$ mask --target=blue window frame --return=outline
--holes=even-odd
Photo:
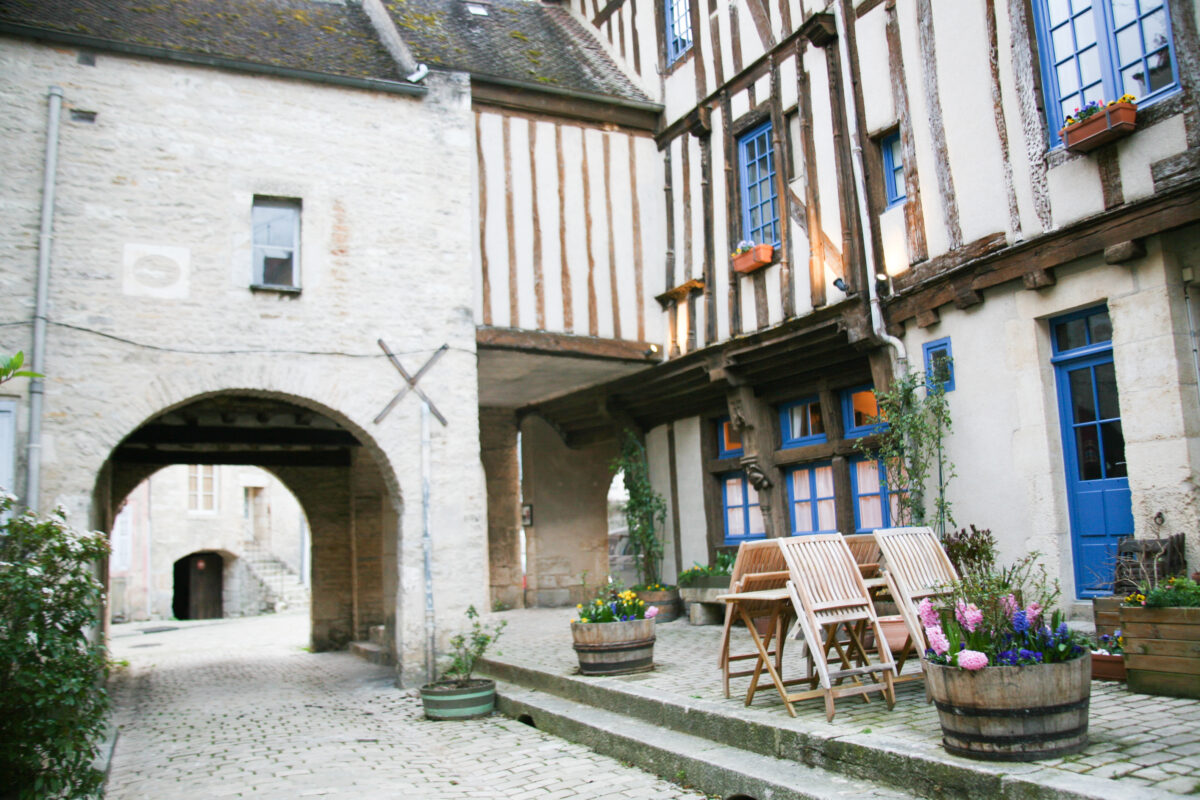
[[[717,420],[717,449],[719,458],[731,458],[743,455],[744,449],[740,438],[740,434],[733,426],[729,417],[723,417]]]
[[[926,384],[930,386],[940,385],[944,393],[951,391],[955,388],[955,381],[953,361],[950,338],[947,337],[923,344],[925,376]]]
[[[771,125],[769,121],[740,136],[738,143],[741,182],[743,238],[758,244],[773,244],[778,246],[780,242],[778,204],[771,137]]]
[[[900,520],[900,501],[903,491],[889,489],[884,463],[880,460],[859,457],[852,460],[850,464],[852,493],[853,497],[855,529],[857,533],[867,533],[879,528],[894,527]]]
[[[667,59],[668,65],[672,64],[684,55],[692,47],[692,33],[690,15],[690,0],[665,0],[665,9],[667,52]]]
[[[819,399],[814,396],[779,406],[782,447],[787,448],[825,442],[827,438]]]
[[[757,493],[741,470],[721,475],[725,533],[725,544],[735,544],[750,539],[765,538],[765,527]]]
[[[790,528],[791,535],[837,532],[836,507],[832,462],[811,463],[789,469],[785,473],[788,491]]]
[[[906,196],[906,187],[904,173],[904,165],[899,131],[883,138],[880,144],[883,156],[886,200],[889,208],[903,202]]]
[[[878,406],[871,383],[843,390],[841,395],[844,431],[844,438],[856,438],[868,435],[882,429],[886,423],[874,422],[879,413]]]
[[[1059,133],[1066,117],[1093,101],[1114,100],[1125,94],[1133,95],[1143,106],[1179,89],[1178,64],[1174,51],[1170,16],[1166,0],[1034,0],[1036,26],[1047,106],[1051,145],[1061,145]]]
[[[1070,357],[1076,357],[1102,351],[1111,350],[1112,328],[1111,320],[1106,306],[1085,309],[1053,319],[1051,326],[1053,355],[1056,356],[1069,353]]]

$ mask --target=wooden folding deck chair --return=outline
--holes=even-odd
[[[840,697],[862,695],[879,691],[891,710],[895,701],[893,683],[895,664],[887,647],[881,647],[873,653],[863,646],[862,636],[870,629],[878,642],[885,641],[866,586],[848,545],[840,533],[800,536],[777,540],[789,570],[788,588],[799,624],[808,644],[810,690],[789,694],[779,679],[776,686],[790,713],[794,715],[792,702],[824,696],[827,720],[835,716],[835,700]],[[829,657],[836,652],[836,663]]]
[[[945,587],[960,577],[945,552],[936,534],[928,527],[902,527],[876,530],[874,536],[884,560],[883,576],[904,620],[912,646],[918,656],[923,656],[927,647],[924,631],[916,609],[922,599],[937,597],[944,593]],[[906,652],[901,655],[901,662],[907,656]]]
[[[755,674],[753,669],[730,671],[734,662],[760,658],[757,649],[737,653],[731,652],[731,628],[740,620],[743,613],[756,625],[765,620],[774,623],[766,634],[766,649],[775,662],[775,670],[781,669],[785,635],[794,615],[789,607],[780,609],[774,601],[746,599],[737,603],[727,603],[719,653],[718,666],[722,670],[724,695],[730,697],[730,679]],[[787,566],[774,539],[764,539],[740,543],[731,576],[730,594],[784,589],[788,578]],[[772,640],[775,649],[771,650]]]

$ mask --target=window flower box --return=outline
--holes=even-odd
[[[750,273],[771,263],[773,259],[773,245],[767,244],[751,245],[748,249],[738,251],[733,254],[733,266],[735,271],[742,274]]]
[[[1133,102],[1116,102],[1102,107],[1079,121],[1069,123],[1060,132],[1066,148],[1073,152],[1088,152],[1128,135],[1135,130],[1137,109]]]

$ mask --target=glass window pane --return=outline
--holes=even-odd
[[[793,531],[798,534],[805,533],[810,533],[814,531],[812,516],[812,510],[810,502],[803,502],[794,504],[793,519]]]
[[[1078,91],[1080,87],[1076,71],[1076,63],[1073,58],[1059,65],[1056,70],[1057,74],[1060,95],[1064,97]]]
[[[877,462],[873,461],[861,461],[855,463],[857,491],[859,495],[876,494],[880,491],[879,470]]]
[[[765,533],[765,527],[760,506],[752,506],[748,509],[749,515],[749,523],[748,534],[753,535],[760,535]]]
[[[1095,367],[1096,387],[1099,400],[1099,419],[1118,419],[1120,415],[1119,399],[1113,363],[1107,363]]]
[[[742,445],[739,434],[730,421],[726,421],[722,423],[723,449],[726,451],[742,450]]]
[[[816,496],[822,498],[832,497],[834,494],[834,482],[832,466],[823,466],[816,468],[814,478],[816,489]]]
[[[255,244],[294,247],[296,221],[298,213],[296,209],[276,206],[255,205],[253,209],[253,240]]]
[[[725,487],[726,505],[731,507],[735,506],[739,506],[743,503],[742,478],[739,476],[725,478]]]
[[[817,401],[808,405],[809,413],[809,418],[811,433],[814,435],[820,435],[825,433],[820,404]]]
[[[1087,87],[1101,80],[1102,75],[1099,57],[1099,49],[1094,45],[1079,53],[1079,67],[1083,86]]]
[[[1096,36],[1095,21],[1093,16],[1093,12],[1089,10],[1074,20],[1074,26],[1076,41],[1075,50],[1082,50],[1096,42]]]
[[[1094,344],[1111,341],[1112,337],[1112,328],[1110,316],[1107,310],[1103,310],[1087,317],[1088,330],[1090,343]]]
[[[1071,5],[1072,13],[1077,14],[1088,9],[1092,6],[1092,0],[1072,0]]]
[[[1070,397],[1073,410],[1073,421],[1077,424],[1095,421],[1096,417],[1095,401],[1093,395],[1092,373],[1091,368],[1083,368],[1068,372],[1070,388]]]
[[[1138,13],[1136,0],[1112,0],[1112,11],[1115,24],[1118,28],[1135,19]]]
[[[729,508],[726,513],[726,535],[730,537],[743,536],[745,533],[744,518],[741,508]]]
[[[1049,0],[1049,10],[1050,20],[1052,24],[1056,24],[1060,23],[1068,18],[1070,14],[1070,9],[1069,0]]]
[[[1073,319],[1066,322],[1060,323],[1055,326],[1055,336],[1058,351],[1064,351],[1088,345],[1087,334],[1087,327],[1085,319]]]
[[[858,505],[860,529],[864,530],[883,527],[881,498],[877,495],[868,497],[860,497]]]
[[[758,494],[754,486],[747,481],[744,484],[746,495],[746,501],[748,505],[757,505],[759,502]]]
[[[1144,52],[1138,26],[1135,24],[1118,31],[1116,35],[1117,48],[1120,64],[1125,65],[1140,58]]]
[[[1068,24],[1054,29],[1051,36],[1052,40],[1054,59],[1058,60],[1069,56],[1075,52],[1074,40],[1072,34],[1072,26]]]
[[[1131,94],[1139,98],[1147,94],[1147,83],[1145,73],[1145,69],[1143,64],[1140,60],[1122,70],[1121,75],[1123,93]]]
[[[1100,102],[1105,99],[1105,93],[1103,84],[1098,81],[1096,83],[1085,88],[1083,92],[1083,101],[1085,105],[1093,101]]]
[[[810,490],[810,471],[807,469],[800,469],[792,472],[792,478],[793,498],[798,501],[803,500],[807,500],[811,497]]]
[[[1168,44],[1168,33],[1166,13],[1165,9],[1160,8],[1142,19],[1142,29],[1146,52],[1151,52]]]
[[[817,503],[817,529],[823,531],[837,531],[835,500],[831,499],[828,500],[822,500]]]
[[[871,424],[873,419],[878,416],[878,405],[872,390],[857,391],[852,395],[851,400],[853,415],[853,427],[859,427]]]
[[[1097,480],[1104,477],[1101,465],[1099,444],[1096,425],[1087,425],[1076,429],[1076,442],[1080,479],[1084,481]]]
[[[1105,477],[1110,478],[1128,477],[1122,427],[1119,421],[1105,422],[1100,425],[1104,454]]]
[[[1148,56],[1146,61],[1150,64],[1149,77],[1149,91],[1154,92],[1175,82],[1169,49],[1165,48]]]

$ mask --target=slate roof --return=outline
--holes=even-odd
[[[486,0],[478,4],[487,8],[488,16],[475,15],[468,10],[466,0],[383,0],[399,31],[417,61],[431,66],[466,71],[477,77],[493,77],[531,85],[573,90],[640,101],[649,100],[612,61],[596,41],[565,9],[533,0]]]
[[[395,81],[403,80],[398,67],[380,41],[361,6],[344,2],[309,0],[0,0],[0,24],[23,25],[59,33],[181,53],[214,57],[348,77]]]

